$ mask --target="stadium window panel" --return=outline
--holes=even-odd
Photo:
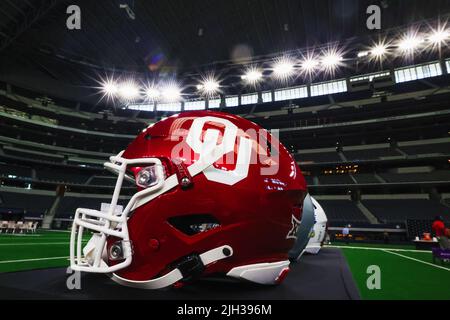
[[[405,81],[410,81],[411,79],[411,77],[410,70],[403,70],[403,77]]]
[[[442,72],[440,64],[434,64],[429,66],[430,74],[431,77],[436,76],[442,75]]]
[[[154,104],[138,104],[134,105],[130,105],[126,108],[132,110],[144,111],[148,111],[153,112],[154,110]]]
[[[325,84],[324,87],[324,91],[328,91],[330,93],[334,93],[338,90],[335,89],[335,83],[328,83],[330,84]]]
[[[408,76],[409,76],[409,71],[408,73],[405,69],[404,71],[403,69],[402,74],[403,81],[408,81],[410,80]]]
[[[396,82],[403,82],[407,81],[406,78],[406,74],[404,70],[399,70],[401,71],[395,71],[395,74]]]
[[[435,62],[431,63],[417,66],[403,68],[395,70],[395,75],[396,83],[400,83],[410,81],[421,79],[434,77],[442,75],[442,70],[439,62]]]
[[[419,68],[416,70],[417,78],[426,78],[431,77],[430,67],[425,67],[423,68]]]
[[[270,92],[262,92],[262,99],[263,103],[270,102],[272,102],[272,92],[268,91]]]
[[[168,103],[158,104],[156,108],[157,108],[157,111],[170,111],[177,112],[181,111],[181,102],[171,102],[173,103]]]
[[[410,70],[406,70],[405,72],[407,76],[406,75],[407,80],[411,81],[412,80],[416,80],[417,78],[416,73],[414,69],[408,69]]]
[[[239,100],[238,96],[234,96],[232,97],[228,97],[225,99],[226,107],[235,107],[239,105]]]
[[[329,82],[319,84],[311,85],[311,96],[318,96],[345,92],[347,91],[347,84],[345,80],[339,80],[335,81]]]
[[[405,80],[405,74],[404,70],[399,70],[401,71],[397,71],[396,74],[396,81],[399,81],[404,82]]]
[[[213,99],[209,100],[208,108],[211,109],[213,109],[220,108],[221,100],[222,99]]]
[[[340,81],[341,86],[341,90],[338,92],[344,92],[348,91],[347,84],[348,83],[344,80],[342,81]]]
[[[284,89],[276,90],[275,93],[275,101],[280,101],[296,99],[304,98],[308,97],[307,88],[306,86],[301,86],[303,87],[299,87]]]
[[[447,73],[449,73],[450,75],[450,60],[446,60],[446,65]]]
[[[243,105],[256,104],[258,101],[258,94],[256,93],[252,94],[248,94],[244,95],[241,96],[241,105]]]
[[[194,101],[186,101],[184,105],[184,110],[188,111],[197,110],[205,110],[206,106],[206,104],[205,100],[198,100]]]

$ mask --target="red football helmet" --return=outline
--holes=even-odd
[[[102,273],[109,273],[114,281],[129,286],[154,289],[187,282],[201,275],[220,274],[264,284],[275,284],[281,282],[289,270],[288,252],[293,246],[300,217],[303,200],[306,194],[306,182],[295,161],[278,140],[256,124],[235,115],[209,111],[193,111],[172,116],[148,127],[126,149],[104,166],[117,173],[118,178],[110,205],[102,205],[102,210],[77,209],[73,224],[70,249],[72,270]],[[117,204],[124,179],[132,181],[137,187],[137,192],[133,195],[124,209]],[[85,229],[95,233],[83,249],[82,239]]]

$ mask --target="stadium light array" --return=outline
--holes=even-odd
[[[286,82],[297,77],[310,78],[321,72],[326,76],[334,76],[336,70],[340,67],[345,66],[345,58],[346,52],[335,44],[328,44],[323,50],[320,55],[314,54],[314,49],[310,48],[297,56],[292,53],[281,55],[273,60],[260,61],[261,65],[247,65],[243,74],[239,75],[243,84],[256,87],[261,82],[266,79],[265,73],[270,70],[273,78],[281,82]],[[371,44],[357,53],[358,60],[367,62],[374,61],[381,62],[392,55],[406,57],[422,50],[440,50],[444,47],[450,46],[450,27],[439,23],[435,28],[428,26],[417,26],[412,29],[406,30],[390,41],[385,38]],[[120,100],[127,102],[132,102],[141,98],[151,102],[159,101],[164,102],[180,102],[182,98],[182,88],[174,81],[163,83],[154,83],[150,86],[138,87],[133,79],[119,83],[112,78],[107,77],[98,81],[99,85],[97,89],[109,100]],[[209,97],[217,96],[221,91],[222,87],[219,81],[210,73],[197,84],[195,98],[200,94]],[[270,65],[266,70],[263,66]]]
[[[262,80],[263,76],[262,72],[257,68],[253,66],[247,69],[244,75],[241,76],[241,79],[245,81],[246,84],[254,86],[256,85]]]
[[[322,64],[327,68],[333,68],[337,67],[342,60],[343,59],[342,56],[339,55],[335,53],[329,53],[322,58]]]
[[[382,62],[390,52],[389,49],[389,44],[384,41],[380,41],[380,42],[374,44],[370,49],[370,53],[369,60],[371,61]]]
[[[370,53],[373,56],[378,59],[380,59],[384,57],[387,53],[388,47],[386,44],[382,43],[378,43],[371,48]]]
[[[118,94],[120,98],[128,102],[137,100],[140,96],[140,92],[139,87],[133,80],[126,80],[125,82],[121,83],[118,87]]]
[[[319,61],[313,58],[305,58],[305,59],[301,61],[301,69],[307,72],[311,72],[315,70],[318,66],[319,65]]]
[[[152,101],[157,101],[159,98],[161,94],[159,90],[156,87],[152,86],[148,86],[145,90],[146,98],[147,100]]]
[[[161,95],[162,99],[166,102],[177,102],[181,100],[182,94],[182,90],[178,83],[174,82],[176,81],[171,81],[164,85],[161,89]]]
[[[300,62],[300,71],[301,75],[311,78],[313,74],[314,74],[318,71],[320,63],[318,59],[316,57],[315,58],[313,53],[308,53]]]
[[[215,75],[209,75],[204,77],[200,84],[197,85],[197,90],[202,94],[206,96],[211,97],[217,95],[220,91],[220,82],[213,76]]]
[[[108,98],[114,98],[118,93],[119,89],[117,83],[111,79],[109,79],[102,83],[102,85],[101,89],[103,94]]]
[[[447,30],[445,26],[444,27],[440,27],[436,29],[433,29],[427,39],[434,48],[440,48],[441,46],[446,44],[450,37],[450,33],[448,29]]]
[[[321,59],[321,64],[324,70],[323,71],[327,74],[333,74],[340,65],[341,67],[343,60],[343,56],[338,51],[336,48],[332,48],[327,50],[324,54]]]
[[[416,34],[406,34],[399,40],[398,45],[398,49],[403,52],[408,53],[412,53],[420,47],[424,41],[422,37]]]
[[[293,76],[295,68],[295,64],[291,58],[283,56],[278,58],[274,61],[272,69],[274,77],[279,80],[284,81],[286,81]]]

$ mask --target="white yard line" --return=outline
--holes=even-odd
[[[382,250],[387,250],[397,252],[414,252],[427,253],[431,254],[433,252],[424,250],[404,249],[392,249],[388,248],[368,247],[361,247],[343,246],[339,246],[327,245],[326,247],[336,248],[343,249],[347,249],[366,250],[375,250],[377,251]]]
[[[394,252],[393,252],[389,250],[385,249],[381,251],[402,257],[406,259],[407,259],[424,264],[437,268],[442,269],[448,271],[450,271],[450,269],[445,267],[441,266],[431,263],[417,259]]]
[[[20,234],[4,233],[0,233],[0,237],[24,237],[29,238],[36,237],[40,237],[43,235],[37,234]]]
[[[17,237],[11,236],[13,237],[8,237],[0,235],[0,241],[5,240],[12,240],[16,241],[25,240],[39,240],[44,238],[40,236],[29,236]],[[66,240],[69,238],[67,237],[53,237],[49,238],[45,238],[45,240]]]
[[[362,247],[340,246],[335,246],[329,245],[325,247],[339,248],[342,249],[347,249],[366,250],[381,251],[402,257],[413,261],[422,263],[431,266],[448,271],[450,271],[450,269],[445,267],[417,259],[407,256],[403,255],[397,252],[410,252],[427,253],[432,254],[432,252],[431,251],[419,250],[397,249],[382,248],[370,247]]]
[[[35,242],[37,243],[5,243],[1,244],[0,242],[0,246],[27,246],[44,245],[67,245],[71,243],[69,242],[43,242],[39,243]],[[84,240],[83,243],[87,243],[88,241],[89,240]]]
[[[27,262],[39,261],[52,260],[69,259],[69,257],[50,257],[46,258],[40,258],[28,259],[14,260],[0,261],[0,264],[16,263]]]
[[[26,246],[43,245],[59,245],[68,244],[71,242],[45,242],[39,243],[35,242],[37,243],[8,243],[0,244],[0,246]]]

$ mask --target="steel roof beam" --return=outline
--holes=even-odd
[[[28,14],[26,14],[24,18],[19,21],[16,19],[12,19],[16,22],[12,30],[15,30],[6,38],[0,42],[0,52],[2,51],[27,30],[34,24],[42,18],[56,5],[65,1],[66,0],[43,0],[40,5],[31,10]]]

